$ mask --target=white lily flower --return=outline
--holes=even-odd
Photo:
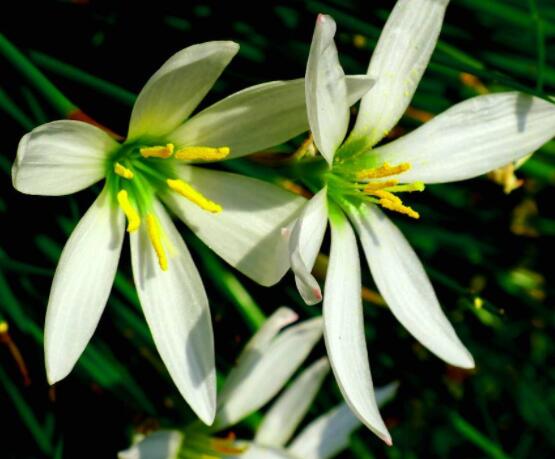
[[[391,445],[391,438],[382,420],[374,397],[363,324],[359,254],[354,229],[358,234],[376,285],[393,313],[412,335],[432,352],[450,364],[464,368],[475,367],[472,356],[460,341],[441,308],[424,268],[406,239],[379,207],[419,219],[419,214],[403,203],[397,193],[423,191],[425,183],[440,183],[476,177],[529,154],[555,135],[555,106],[539,98],[512,92],[475,97],[456,105],[408,135],[389,143],[375,147],[397,123],[406,109],[431,56],[439,34],[448,0],[398,0],[385,26],[371,60],[367,75],[376,80],[375,86],[363,97],[355,126],[345,142],[349,107],[345,100],[345,77],[338,60],[333,39],[335,24],[331,16],[318,16],[308,61],[305,83],[308,118],[315,144],[326,161],[308,163],[302,180],[316,193],[292,227],[289,247],[292,267],[300,293],[307,303],[314,304],[322,299],[320,287],[311,273],[329,221],[331,225],[331,252],[326,280],[323,310],[326,346],[333,371],[346,401],[358,418],[387,443]]]
[[[311,422],[291,441],[292,436],[307,413],[329,369],[327,358],[322,358],[303,371],[277,399],[266,413],[253,441],[237,440],[232,434],[226,438],[214,437],[214,433],[229,428],[262,407],[282,389],[322,336],[322,318],[316,318],[282,329],[297,320],[297,315],[290,309],[283,307],[276,311],[246,345],[228,377],[219,397],[219,407],[214,425],[209,429],[194,423],[181,430],[162,430],[140,438],[128,449],[119,453],[118,458],[123,459],[233,458],[256,459],[329,459],[347,447],[350,436],[361,424],[346,405],[342,404]],[[380,405],[389,401],[394,395],[398,385],[391,384],[377,390],[376,395]]]
[[[304,199],[264,182],[233,174],[200,168],[191,164],[217,161],[240,156],[279,144],[307,129],[303,80],[271,82],[251,87],[232,95],[188,118],[238,51],[237,43],[220,41],[190,46],[171,57],[149,80],[139,95],[132,112],[127,141],[119,144],[100,128],[78,121],[57,121],[40,126],[21,139],[12,173],[14,187],[24,193],[38,195],[62,195],[77,192],[105,178],[103,190],[73,232],[64,249],[55,274],[47,310],[45,329],[45,355],[48,380],[52,385],[70,372],[93,334],[109,296],[121,251],[127,217],[131,243],[133,275],[141,303],[158,350],[180,392],[203,421],[212,424],[216,408],[213,334],[207,297],[200,277],[191,256],[162,203],[176,214],[211,248],[230,264],[264,286],[276,283],[288,269],[287,242],[281,234],[281,228],[294,218]]]

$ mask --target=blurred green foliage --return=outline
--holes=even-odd
[[[192,43],[227,38],[241,43],[241,51],[207,99],[207,104],[240,88],[263,81],[302,77],[316,13],[330,13],[338,23],[337,44],[347,73],[364,73],[373,47],[393,2],[350,0],[259,2],[255,5],[239,2],[118,2],[51,0],[42,2],[11,4],[0,19],[0,31],[39,67],[62,95],[46,98],[24,76],[33,70],[17,67],[0,55],[0,167],[2,175],[0,201],[0,320],[8,323],[9,331],[0,334],[0,390],[2,458],[65,457],[110,457],[127,445],[134,430],[145,431],[157,426],[179,426],[193,416],[175,389],[154,348],[131,281],[127,252],[123,259],[108,306],[97,332],[73,374],[53,388],[48,388],[43,368],[42,329],[51,278],[65,238],[94,197],[90,190],[66,198],[24,197],[11,188],[10,169],[20,137],[33,126],[64,116],[64,111],[77,106],[116,132],[125,132],[131,105],[144,82],[170,54]],[[398,398],[383,411],[395,442],[389,449],[368,431],[360,430],[344,458],[553,458],[555,447],[554,293],[553,251],[555,232],[553,188],[555,181],[555,143],[550,142],[515,173],[524,185],[507,195],[501,186],[484,177],[462,183],[431,186],[411,202],[423,217],[419,223],[396,219],[424,261],[446,312],[477,361],[477,370],[468,373],[445,365],[418,344],[382,306],[365,302],[368,344],[375,384],[401,381]],[[452,0],[435,54],[399,131],[414,128],[425,118],[480,92],[517,89],[545,97],[555,85],[555,3],[551,0]],[[262,289],[226,266],[181,225],[209,292],[215,325],[218,370],[225,375],[240,347],[267,314],[283,303],[293,306],[304,316],[320,314],[320,307],[305,307],[295,292],[290,274],[273,289]],[[330,377],[311,412],[314,416],[341,400]],[[256,163],[245,161],[230,164],[235,170],[257,175],[261,169]],[[236,433],[248,435],[259,420],[255,415]],[[274,170],[265,178],[279,180]],[[364,284],[373,290],[370,277]]]

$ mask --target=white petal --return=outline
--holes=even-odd
[[[182,166],[179,170],[180,178],[191,184],[199,191],[222,206],[223,211],[217,214],[206,212],[188,200],[176,194],[167,195],[164,199],[173,212],[189,226],[204,243],[231,265],[260,284],[267,286],[277,283],[289,268],[289,260],[287,248],[287,239],[282,234],[282,228],[294,219],[306,200],[269,183],[239,175],[196,167]]]
[[[242,444],[249,447],[242,455],[236,456],[225,457],[231,459],[300,459],[302,458],[295,456],[291,455],[286,451],[279,448],[275,448],[259,445],[255,443],[246,442]]]
[[[363,97],[359,113],[351,138],[358,139],[365,137],[365,142],[368,147],[373,146],[393,128],[405,111],[429,62],[440,32],[448,0],[398,0],[382,32],[368,69],[368,75],[376,80],[375,86]]]
[[[347,87],[343,70],[339,62],[334,39],[336,28],[335,22],[329,15],[319,14],[317,20],[309,55],[305,77],[307,110],[310,128],[314,136],[314,142],[325,159],[331,164],[336,150],[341,144],[347,131],[349,119],[349,106],[347,100]]]
[[[94,333],[109,296],[119,260],[124,233],[124,218],[120,210],[111,205],[107,192],[103,191],[85,214],[73,231],[63,250],[55,274],[49,299],[45,324],[45,356],[48,381],[52,384],[62,379],[70,372]]]
[[[218,403],[219,407],[214,427],[219,430],[223,428],[234,424],[261,407],[277,394],[308,355],[322,334],[322,323],[321,318],[315,318],[291,327],[275,338],[265,351],[260,354],[257,359],[252,361],[249,371],[241,370],[244,377],[239,381],[235,378],[231,389],[224,389],[219,398]]]
[[[225,385],[221,393],[220,397],[228,390],[234,386],[233,379],[242,379],[249,369],[253,361],[256,361],[259,357],[269,346],[280,330],[298,320],[298,316],[292,309],[285,307],[280,307],[267,319],[262,326],[248,342],[243,349],[237,361],[236,366],[227,377]]]
[[[308,304],[314,304],[322,300],[322,296],[321,289],[316,279],[312,276],[311,271],[314,265],[322,243],[327,225],[327,189],[325,188],[317,193],[305,206],[301,214],[295,223],[291,232],[289,243],[289,250],[292,269],[295,275],[295,281],[298,289],[304,301]]]
[[[442,311],[434,291],[420,261],[398,228],[374,205],[364,205],[359,211],[355,210],[349,214],[357,230],[376,285],[396,318],[425,346],[438,356],[450,364],[465,368],[474,368],[474,362],[471,355],[458,338],[453,328]]]
[[[93,184],[103,178],[105,174],[105,159],[107,154],[119,147],[117,142],[111,138],[102,130],[89,124],[77,121],[63,120],[41,125],[24,136],[19,143],[16,160],[12,169],[12,176],[13,186],[20,192],[36,195],[64,195],[79,191]]]
[[[228,146],[231,150],[227,160],[270,148],[283,143],[307,130],[308,126],[305,98],[304,78],[287,81],[274,81],[250,87],[231,95],[197,114],[169,135],[169,139],[179,147],[188,146],[210,146],[215,147]],[[374,82],[366,76],[348,76],[347,81],[349,105],[355,104]]]
[[[297,436],[288,449],[289,452],[296,457],[306,459],[327,459],[333,457],[348,447],[350,435],[362,425],[346,404],[342,404],[324,415],[318,418],[310,424]]]
[[[131,141],[141,137],[147,137],[155,139],[169,133],[179,126],[193,111],[211,88],[228,64],[238,51],[239,47],[236,43],[229,41],[214,41],[190,46],[180,51],[167,60],[162,66],[148,81],[141,91],[133,108],[128,136]]]
[[[422,181],[426,183],[438,183],[462,180],[478,176],[526,156],[533,152],[555,135],[555,105],[538,98],[515,92],[480,96],[469,99],[452,107],[409,134],[372,152],[388,163],[408,162],[413,166],[409,171],[400,175],[399,179],[405,182]]]
[[[387,403],[395,397],[399,385],[396,381],[387,385],[376,388],[375,393],[376,400],[379,407],[381,407]]]
[[[227,377],[224,385],[218,395],[219,405],[223,404],[238,388],[244,380],[248,377],[252,367],[256,365],[261,356],[265,353],[280,330],[294,322],[298,319],[298,315],[292,310],[286,307],[281,307],[271,315],[245,346],[237,360],[236,364]]]
[[[231,149],[228,159],[260,151],[283,143],[307,130],[308,126],[306,115],[303,79],[287,81],[274,81],[250,87],[229,96],[196,115],[168,136],[178,147],[195,145],[216,147],[227,146]]]
[[[347,86],[347,95],[348,105],[351,106],[357,102],[372,88],[376,81],[367,75],[346,75],[345,79]]]
[[[168,215],[161,205],[156,202],[154,211],[167,242],[166,250],[169,255],[169,267],[167,271],[161,271],[157,258],[147,234],[146,225],[142,224],[138,231],[131,234],[131,249],[134,280],[142,307],[156,346],[172,378],[182,395],[203,422],[211,424],[215,415],[216,393],[213,334],[207,297],[199,274],[184,242]]]
[[[256,433],[255,442],[266,446],[283,447],[289,440],[309,409],[325,377],[329,371],[329,364],[326,358],[322,358],[313,364],[300,375],[290,386],[274,403],[263,419]]]
[[[184,438],[182,433],[178,431],[161,430],[150,434],[143,439],[126,450],[122,451],[118,453],[118,459],[177,459]]]
[[[360,262],[354,233],[345,216],[335,208],[330,215],[332,234],[331,249],[325,287],[323,308],[325,331],[325,341],[331,365],[338,384],[346,401],[359,419],[378,436],[388,444],[391,444],[391,438],[383,422],[376,403],[368,359],[364,328],[361,293]]]
[[[361,424],[346,404],[342,404],[326,413],[312,422],[297,436],[288,449],[289,452],[296,457],[306,459],[325,459],[332,458],[340,452],[348,447],[350,436]],[[375,393],[378,406],[382,406],[393,397],[397,388],[397,384],[393,383],[383,387],[377,388]]]

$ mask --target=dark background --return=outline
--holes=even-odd
[[[401,382],[397,398],[382,411],[394,439],[394,447],[386,447],[368,431],[361,429],[343,457],[444,458],[550,458],[555,448],[553,329],[553,270],[555,147],[550,143],[518,172],[525,185],[506,196],[499,185],[485,178],[443,186],[432,186],[411,201],[424,217],[418,222],[396,219],[424,261],[446,313],[477,361],[476,371],[468,372],[449,367],[418,344],[383,306],[365,302],[368,346],[376,386],[395,380]],[[70,376],[50,390],[45,381],[41,335],[48,293],[57,258],[71,228],[93,200],[93,189],[63,198],[25,196],[12,189],[9,173],[19,139],[28,129],[5,111],[0,109],[0,192],[0,317],[9,322],[11,340],[0,347],[0,402],[2,458],[62,457],[110,457],[129,444],[131,432],[159,425],[179,427],[192,416],[170,381],[154,349],[131,286],[128,254],[124,251],[118,283],[88,350]],[[205,101],[203,106],[246,86],[270,80],[302,77],[316,13],[331,13],[338,23],[337,45],[346,73],[364,73],[377,36],[393,1],[249,2],[105,2],[84,0],[21,2],[6,4],[0,18],[0,32],[35,62],[65,95],[89,115],[117,132],[126,132],[132,96],[170,55],[193,43],[227,38],[241,43],[241,50]],[[521,89],[553,93],[555,73],[551,70],[554,56],[555,1],[537,2],[537,17],[526,0],[490,1],[452,0],[440,43],[412,105],[433,115],[478,92],[463,82],[462,71],[477,75],[488,90]],[[214,258],[180,225],[192,248],[210,297],[215,325],[218,370],[224,375],[252,330],[241,315],[226,280],[235,275],[266,314],[285,303],[299,310],[304,317],[320,313],[320,307],[303,307],[289,275],[273,289],[262,289]],[[0,55],[0,87],[36,125],[60,117],[15,69]],[[55,66],[44,66],[45,55],[125,88],[129,95],[111,96]],[[341,400],[330,376],[311,413],[313,418]],[[538,62],[538,23],[546,51],[545,70]],[[16,345],[29,372],[27,382],[13,356]],[[401,122],[402,129],[411,129],[419,123],[410,115]],[[363,47],[355,46],[357,34],[367,38]],[[375,288],[364,267],[366,287]],[[481,310],[474,305],[477,296],[485,301]],[[250,436],[248,423],[237,433]],[[325,352],[321,345],[312,358]]]

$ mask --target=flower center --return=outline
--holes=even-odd
[[[411,167],[409,163],[403,163],[393,166],[385,162],[381,166],[357,170],[353,172],[351,168],[340,167],[333,170],[329,177],[328,184],[332,192],[337,192],[343,196],[356,197],[364,201],[379,205],[386,209],[400,213],[416,219],[420,217],[419,213],[403,203],[402,199],[398,197],[396,193],[423,191],[425,186],[421,181],[408,184],[399,184],[399,180],[392,178],[407,171]]]
[[[216,148],[200,146],[185,147],[176,151],[173,144],[156,145],[125,144],[107,161],[107,184],[119,206],[124,213],[128,221],[127,232],[138,231],[144,219],[146,223],[147,234],[158,259],[160,267],[165,272],[168,268],[168,259],[166,251],[167,239],[155,214],[152,209],[154,200],[157,193],[175,192],[189,200],[207,212],[216,213],[221,212],[222,207],[209,199],[188,183],[176,177],[175,166],[177,161],[211,161],[220,160],[226,157],[231,150],[227,147],[220,147]]]
[[[196,459],[218,459],[233,456],[233,457],[241,455],[246,451],[246,447],[235,444],[236,437],[232,432],[226,438],[212,437],[196,433],[185,433],[181,450],[178,456],[179,458]]]

